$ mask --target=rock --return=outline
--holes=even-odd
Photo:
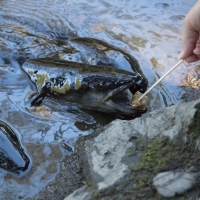
[[[18,199],[23,199],[24,197],[24,193],[22,192],[21,191],[18,195]]]
[[[173,197],[177,194],[179,194],[179,195],[192,188],[196,182],[196,178],[198,177],[198,173],[192,173],[180,172],[176,172],[170,171],[172,172],[163,172],[158,174],[153,180],[153,184],[156,188],[159,193],[160,194],[165,197]]]
[[[92,196],[90,192],[87,191],[87,186],[85,186],[81,187],[81,188],[77,190],[66,198],[63,200],[75,200],[73,199],[79,200],[83,200],[81,199],[87,200],[91,199],[91,195]]]
[[[154,179],[154,184],[159,193],[164,196],[172,196],[183,193],[190,188],[194,187],[196,178],[196,174],[190,173],[183,173],[180,177],[177,173],[173,175],[172,171],[176,169],[176,171],[186,171],[189,169],[195,169],[198,174],[200,171],[200,162],[198,158],[198,152],[196,148],[198,144],[198,138],[200,131],[200,100],[185,104],[177,105],[145,114],[141,117],[130,121],[116,120],[112,122],[100,131],[96,131],[89,135],[80,138],[77,144],[76,152],[83,167],[82,172],[84,176],[87,187],[83,187],[64,199],[66,200],[79,199],[132,199],[149,199],[157,197],[152,182]],[[174,177],[174,184],[184,182],[185,186],[180,191],[181,185],[176,186],[170,193],[158,186],[166,181],[166,177],[161,178],[161,183],[157,179],[162,171],[168,171],[168,179]],[[170,183],[169,188],[174,187]],[[194,192],[189,194],[194,196],[195,189]]]

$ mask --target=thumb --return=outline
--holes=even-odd
[[[197,55],[199,58],[200,56],[200,40],[198,40],[198,43],[197,41],[196,46],[194,50],[193,49],[193,53]]]

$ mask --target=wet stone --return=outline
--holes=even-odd
[[[160,194],[165,197],[175,197],[173,196],[178,195],[182,194],[193,187],[195,184],[200,175],[200,172],[196,173],[191,173],[171,171],[167,172],[164,172],[157,174],[155,178],[153,180],[153,184],[156,188],[159,194]]]
[[[91,200],[103,199],[107,200],[112,199],[161,199],[164,197],[169,197],[176,199],[184,199],[195,198],[198,194],[200,169],[200,163],[199,152],[196,146],[199,141],[200,126],[199,122],[200,118],[200,100],[184,104],[178,105],[155,111],[145,114],[141,117],[130,121],[115,120],[105,127],[100,131],[96,131],[89,135],[79,139],[77,145],[77,153],[82,164],[82,172],[85,179],[86,186],[81,187],[65,198],[65,200],[74,200],[78,199]]]
[[[61,145],[64,149],[70,152],[74,151],[73,150],[72,147],[71,147],[67,144],[64,142],[62,142]]]
[[[22,192],[21,191],[18,195],[18,199],[23,199],[24,197],[24,193]]]

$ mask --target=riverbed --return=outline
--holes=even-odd
[[[181,49],[181,37],[184,17],[189,10],[196,1],[172,0],[165,1],[157,0],[148,1],[146,0],[115,0],[111,1],[99,0],[79,0],[75,2],[70,0],[44,0],[40,1],[22,0],[0,0],[0,118],[9,122],[19,132],[21,140],[31,158],[31,167],[28,173],[21,176],[16,176],[0,169],[0,199],[17,199],[21,193],[24,198],[31,196],[37,193],[48,183],[53,180],[56,175],[61,169],[61,161],[66,155],[70,155],[74,150],[74,145],[77,139],[81,135],[86,135],[112,121],[116,117],[109,115],[96,112],[75,111],[66,112],[66,107],[50,100],[46,100],[45,105],[53,105],[56,109],[50,112],[51,117],[46,117],[29,112],[27,109],[28,95],[35,90],[22,72],[16,58],[21,56],[34,58],[43,57],[52,53],[64,50],[67,47],[61,43],[56,43],[55,39],[58,35],[66,38],[81,37],[94,37],[105,41],[117,47],[125,50],[133,56],[138,59],[142,70],[151,85],[177,62]],[[199,93],[197,88],[193,88],[193,93],[188,93],[188,88],[184,84],[188,74],[200,73],[199,67],[198,63],[189,64],[184,63],[166,77],[149,95],[148,111],[166,107],[175,104],[179,104],[190,99],[198,98]],[[69,148],[63,148],[63,141]]]

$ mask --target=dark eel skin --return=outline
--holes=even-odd
[[[6,170],[15,174],[20,174],[20,172],[27,170],[29,166],[30,162],[30,160],[18,138],[17,134],[14,131],[7,123],[1,120],[0,121],[0,167]]]
[[[138,62],[135,58],[125,51],[98,39],[92,38],[76,38],[65,41],[61,39],[60,43],[67,43],[69,47],[62,51],[49,55],[49,57],[32,59],[28,59],[24,62],[22,62],[22,69],[35,85],[39,94],[31,103],[32,106],[38,106],[46,96],[54,96],[54,98],[65,100],[67,102],[75,103],[80,108],[94,110],[127,116],[135,117],[145,112],[146,110],[141,111],[133,109],[130,105],[131,103],[132,97],[136,91],[144,92],[146,90],[148,82],[141,70]]]
[[[31,81],[35,83],[40,94],[33,100],[31,104],[35,106],[39,105],[45,96],[54,95],[57,99],[62,98],[67,102],[76,103],[78,107],[83,108],[113,113],[117,112],[126,115],[132,115],[138,114],[139,111],[134,109],[130,106],[130,102],[132,98],[132,94],[129,90],[130,87],[135,85],[140,79],[141,75],[137,73],[130,72],[109,66],[99,65],[98,66],[66,61],[50,59],[41,59],[31,59],[26,61],[22,67],[26,73],[31,77]],[[120,103],[114,103],[115,97],[120,98],[128,99],[126,105],[120,105]]]

